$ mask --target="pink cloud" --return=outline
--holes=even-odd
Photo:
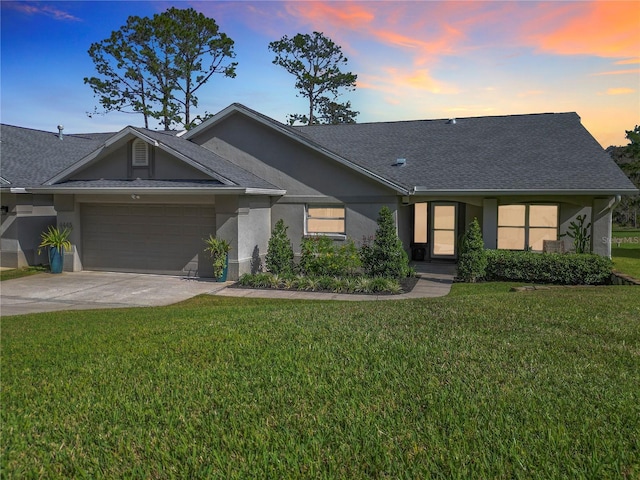
[[[619,95],[630,94],[635,93],[635,90],[630,88],[609,88],[606,93],[608,95]]]
[[[433,94],[455,94],[459,92],[457,87],[435,79],[427,69],[404,69],[392,67],[386,67],[382,69],[383,75],[377,76],[364,74],[360,76],[357,84],[358,88],[362,88],[375,90],[394,95],[404,95],[409,91],[420,91]]]
[[[640,73],[640,68],[636,69],[617,70],[602,72],[591,74],[591,76],[596,76],[615,75],[636,74]]]
[[[536,46],[542,50],[561,55],[591,55],[603,57],[636,57],[640,48],[640,24],[637,7],[633,2],[621,2],[587,1],[589,2],[555,3],[542,4],[541,8],[545,13],[533,18],[526,26],[530,37]]]
[[[10,1],[12,2],[4,2],[5,6],[21,12],[28,15],[44,15],[52,18],[56,20],[71,21],[81,21],[81,19],[65,11],[61,10],[50,4],[43,4],[39,2],[35,3],[27,2]]]
[[[615,62],[616,65],[625,65],[636,64],[640,64],[640,58],[634,58],[630,59],[622,60]]]

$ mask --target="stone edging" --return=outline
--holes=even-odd
[[[616,285],[640,285],[640,280],[634,278],[630,276],[623,273],[617,271],[613,271],[611,277],[611,284]]]
[[[558,288],[574,288],[595,287],[595,285],[524,285],[526,286],[513,287],[509,290],[511,291],[519,292],[524,291],[547,290]],[[621,272],[613,271],[611,275],[611,280],[609,285],[640,285],[640,280],[634,278]]]

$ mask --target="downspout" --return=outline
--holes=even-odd
[[[605,213],[609,216],[610,222],[610,226],[608,234],[607,245],[608,258],[611,258],[612,222],[612,213],[616,206],[620,203],[621,199],[621,195],[618,194],[613,197],[607,205],[600,213]],[[591,247],[591,251],[594,252],[594,242],[597,240],[593,234],[593,224],[595,220],[595,216],[596,212],[592,212],[592,230]]]

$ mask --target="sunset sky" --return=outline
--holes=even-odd
[[[216,77],[200,92],[198,113],[214,113],[236,101],[283,122],[289,113],[305,113],[305,100],[296,97],[293,77],[272,63],[273,55],[267,48],[270,41],[301,33],[320,31],[340,45],[349,60],[347,69],[358,75],[357,90],[340,98],[361,113],[356,121],[365,122],[575,111],[602,146],[628,144],[624,133],[640,123],[640,1],[516,2],[358,1],[284,2],[248,1],[221,2],[157,1],[1,1],[1,122],[53,132],[62,123],[66,132],[116,131],[129,124],[143,126],[141,115],[115,113],[89,118],[86,114],[97,105],[90,88],[83,83],[83,77],[96,74],[87,51],[91,43],[103,40],[125,23],[128,15],[151,16],[173,6],[183,8],[192,7],[215,19],[221,30],[235,41],[237,78]]]

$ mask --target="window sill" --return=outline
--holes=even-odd
[[[346,240],[347,238],[346,234],[324,233],[304,233],[303,238],[325,237],[329,238],[333,240]]]

